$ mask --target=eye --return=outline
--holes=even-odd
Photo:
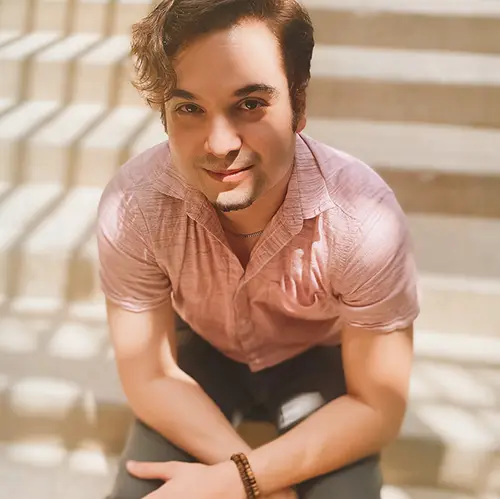
[[[256,99],[248,99],[244,101],[239,105],[240,109],[244,111],[253,111],[259,109],[263,107],[266,107],[266,104]]]
[[[193,115],[202,114],[203,110],[198,106],[194,104],[184,104],[182,105],[181,105],[176,108],[176,112],[179,114],[188,115]]]

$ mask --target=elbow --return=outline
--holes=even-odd
[[[379,410],[382,429],[381,434],[382,444],[384,447],[396,440],[399,436],[404,422],[406,411],[406,405],[405,407],[401,407],[389,409],[383,409]]]

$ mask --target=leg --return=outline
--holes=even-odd
[[[346,393],[346,388],[340,347],[318,347],[308,351],[301,355],[282,364],[257,374],[254,382],[265,386],[268,396],[268,406],[271,414],[275,415],[277,428],[280,433],[288,431],[324,405]],[[382,480],[379,464],[379,456],[371,456],[349,466],[298,485],[296,489],[301,499],[380,499]]]
[[[296,489],[300,499],[380,499],[381,495],[382,481],[382,477],[380,469],[378,456],[371,456],[339,470],[310,480],[298,485]]]
[[[215,402],[230,421],[238,421],[239,415],[247,410],[251,400],[245,393],[239,380],[239,366],[216,350],[190,330],[181,332],[183,342],[179,345],[178,361],[180,367],[197,381],[204,390]],[[120,460],[118,471],[113,490],[108,499],[139,499],[152,492],[162,485],[161,481],[141,480],[130,475],[125,468],[125,463],[129,460],[162,462],[173,461],[193,462],[194,458],[182,450],[172,444],[157,432],[137,419],[131,429],[126,446]]]

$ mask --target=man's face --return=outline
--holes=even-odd
[[[293,118],[286,75],[284,71],[278,42],[264,23],[257,21],[248,21],[229,30],[213,33],[196,40],[180,53],[176,61],[177,86],[166,106],[166,120],[173,163],[190,184],[203,193],[219,210],[227,212],[246,208],[277,184],[289,171],[293,162],[296,136],[292,126]],[[302,118],[297,131],[302,131],[305,123]]]

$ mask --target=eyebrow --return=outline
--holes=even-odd
[[[253,93],[267,93],[272,97],[276,97],[279,93],[278,89],[272,86],[266,84],[260,83],[256,83],[247,85],[235,91],[233,95],[236,97],[244,97],[252,94]],[[194,94],[188,91],[178,88],[173,89],[171,94],[172,98],[179,98],[192,101],[199,100],[199,98]]]
[[[272,86],[266,84],[260,83],[252,84],[246,86],[239,89],[234,92],[234,96],[238,97],[242,97],[247,96],[253,93],[267,93],[272,97],[276,97],[279,93],[278,89]]]

